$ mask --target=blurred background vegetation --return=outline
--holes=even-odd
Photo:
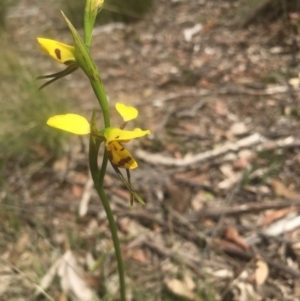
[[[24,61],[21,51],[15,46],[11,37],[6,31],[6,17],[8,13],[19,2],[16,0],[0,0],[0,30],[1,45],[0,52],[1,60],[0,64],[2,88],[0,91],[0,103],[1,107],[0,116],[0,146],[1,152],[0,157],[2,169],[10,159],[15,159],[21,162],[21,164],[27,164],[39,158],[39,155],[48,153],[56,157],[60,155],[67,136],[59,131],[52,131],[44,124],[48,117],[54,114],[67,112],[70,104],[67,100],[66,91],[62,83],[59,91],[51,89],[37,90],[40,83],[33,80],[36,76],[41,75],[38,69]],[[107,0],[105,4],[106,9],[102,12],[97,21],[97,25],[106,23],[119,21],[126,22],[133,22],[140,19],[151,7],[153,1],[128,0],[126,3],[122,0]],[[77,28],[82,28],[85,0],[80,0],[76,1],[70,0],[59,0],[53,2],[66,12],[66,13]]]
[[[122,22],[127,23],[136,21],[142,18],[151,8],[153,4],[153,0],[142,1],[140,0],[125,0],[127,1],[119,0],[107,0],[104,5],[105,9],[101,13],[97,19],[96,25],[109,23],[110,22]],[[77,28],[81,28],[83,24],[83,12],[85,4],[85,0],[77,0],[76,2],[71,0],[66,0],[63,4],[63,9],[69,17],[72,22]]]
[[[55,89],[50,87],[38,92],[38,87],[42,84],[33,80],[35,76],[41,75],[41,68],[27,61],[22,50],[17,47],[13,38],[7,30],[6,18],[10,10],[21,1],[17,0],[0,0],[0,36],[1,40],[0,55],[0,79],[1,83],[0,96],[0,178],[0,188],[8,186],[6,175],[11,172],[10,165],[17,163],[21,168],[29,166],[36,161],[45,164],[54,158],[58,158],[63,152],[64,146],[69,136],[61,131],[56,131],[47,127],[45,123],[49,116],[74,110],[74,100],[70,98],[70,93],[67,89],[64,80],[55,84]],[[241,22],[241,26],[246,26],[254,22],[265,22],[272,19],[282,17],[283,21],[289,10],[300,9],[300,0],[282,0],[278,1],[246,0],[244,6],[240,6],[237,10],[237,22]],[[135,22],[146,16],[147,12],[152,8],[155,0],[106,0],[104,9],[97,21],[97,25],[105,24],[111,22],[121,22],[130,23]],[[5,219],[5,228],[2,232],[7,234],[0,244],[7,244],[7,236],[13,241],[19,234],[22,228],[26,229],[29,224],[24,215],[26,209],[22,200],[6,194],[6,198],[3,202],[7,207],[12,206],[13,210],[7,210],[0,215],[0,219]],[[83,16],[83,11],[85,0],[50,0],[58,7],[64,11],[77,28],[82,28]],[[77,249],[73,247],[82,243],[78,248],[84,249],[83,244],[87,241],[79,241],[80,222],[74,221],[77,226],[68,228],[72,248]],[[39,229],[44,233],[51,232],[51,223],[47,224],[44,219],[34,221],[36,228],[30,229],[34,234]],[[137,297],[141,300],[147,300],[148,296],[143,296],[145,292],[142,287],[135,287]],[[45,272],[42,266],[37,268],[41,277]],[[176,300],[165,292],[165,300]],[[33,254],[42,254],[46,253],[42,248]],[[214,297],[204,296],[202,300],[214,300]],[[272,16],[267,20],[265,16]],[[53,72],[59,71],[54,68]],[[214,289],[209,287],[209,291]]]
[[[40,156],[49,152],[58,156],[61,154],[63,143],[66,136],[61,133],[55,133],[49,130],[45,123],[48,117],[59,112],[63,112],[67,110],[67,101],[62,97],[63,93],[59,92],[37,91],[38,85],[33,79],[38,75],[36,68],[27,65],[22,59],[20,51],[11,43],[11,39],[3,30],[0,34],[1,40],[0,57],[1,55],[0,67],[1,71],[0,76],[1,80],[0,103],[1,107],[0,114],[0,143],[1,153],[0,157],[1,167],[5,166],[8,160],[13,159],[20,161],[20,164],[27,164],[35,160]]]
[[[67,100],[63,84],[60,91],[53,91],[49,88],[38,93],[37,88],[39,84],[32,80],[39,74],[38,70],[24,62],[21,51],[14,46],[10,36],[6,33],[6,15],[20,0],[0,0],[0,29],[1,43],[0,54],[2,59],[0,64],[3,87],[0,92],[0,101],[2,109],[0,113],[0,128],[1,167],[11,158],[17,158],[24,164],[36,159],[39,155],[38,147],[51,153],[56,157],[60,155],[66,136],[58,131],[54,133],[45,126],[45,120],[54,113],[67,111],[70,104]],[[246,1],[238,7],[236,15],[237,22],[243,21],[241,25],[247,25],[252,22],[261,21],[266,22],[265,16],[271,16],[272,19],[286,16],[288,12],[300,9],[300,0],[283,0],[273,1],[267,0],[259,1]],[[104,9],[97,21],[97,25],[113,22],[134,22],[144,17],[153,5],[153,0],[144,1],[140,0],[106,0]],[[86,0],[51,0],[56,6],[64,10],[76,27],[80,29],[83,23],[83,11]]]

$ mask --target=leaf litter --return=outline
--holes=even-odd
[[[299,210],[300,202],[299,109],[299,53],[291,45],[291,41],[298,45],[297,35],[299,27],[291,31],[278,19],[269,23],[254,23],[246,28],[235,26],[233,18],[242,2],[206,1],[164,1],[156,3],[145,19],[106,30],[97,29],[92,52],[100,69],[112,105],[118,101],[138,106],[142,118],[138,126],[149,125],[154,135],[135,145],[132,150],[139,159],[140,168],[132,175],[132,180],[147,202],[145,206],[137,205],[129,211],[128,194],[110,170],[105,183],[118,224],[127,268],[129,295],[134,300],[167,300],[170,293],[186,300],[297,300],[299,296],[299,245],[300,233]],[[29,166],[21,171],[32,176],[21,179],[17,162],[12,162],[6,174],[10,189],[4,192],[1,205],[6,214],[1,214],[1,255],[56,299],[64,295],[75,300],[117,299],[117,275],[110,236],[105,215],[89,182],[85,141],[73,141],[63,160],[50,163],[32,172]],[[18,45],[23,45],[30,64],[45,64],[42,58],[27,40],[49,30],[68,42],[69,36],[62,28],[56,17],[57,11],[40,2],[27,0],[17,4],[18,9],[39,9],[38,26],[28,26],[29,16],[24,13],[20,19],[11,14],[7,20],[7,28]],[[12,266],[4,264],[0,273],[7,275],[1,286],[1,296],[7,300],[17,300],[17,295],[32,297],[37,287],[15,273]],[[94,106],[89,87],[78,72],[63,83],[71,88],[68,97],[76,99],[76,106],[88,113]],[[86,260],[87,254],[95,259],[93,270],[89,270]],[[6,195],[11,195],[18,201],[13,202]],[[97,284],[91,288],[88,279]],[[30,196],[24,201],[24,191]]]

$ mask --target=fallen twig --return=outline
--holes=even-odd
[[[79,216],[81,217],[85,216],[88,211],[88,205],[91,198],[92,193],[94,184],[92,179],[90,175],[85,185],[83,194],[80,202],[79,209]]]
[[[173,166],[181,167],[188,166],[192,166],[196,164],[216,157],[224,154],[230,151],[237,151],[242,148],[251,147],[260,143],[266,140],[263,136],[258,133],[254,133],[254,134],[239,140],[235,142],[230,142],[223,145],[212,150],[206,151],[202,153],[192,156],[186,156],[182,159],[178,159],[164,156],[160,154],[153,154],[140,149],[136,151],[135,155],[139,158],[144,160],[149,163],[156,165]]]
[[[276,201],[264,201],[263,203],[257,202],[253,204],[246,204],[234,206],[226,206],[214,207],[205,208],[197,212],[189,214],[185,217],[191,222],[195,222],[203,218],[219,218],[221,215],[232,216],[263,211],[271,209],[278,209],[290,207],[295,207],[300,206],[300,200],[293,201],[283,200]]]
[[[256,254],[252,252],[246,252],[242,250],[239,250],[235,248],[230,248],[226,246],[217,246],[221,251],[227,254],[232,257],[238,257],[241,259],[248,261],[252,260],[257,254]],[[297,271],[283,264],[279,263],[267,258],[264,256],[262,256],[264,260],[270,267],[275,269],[280,272],[282,272],[291,276],[295,278],[299,278],[300,277],[300,273]]]
[[[201,275],[201,269],[199,269],[199,260],[194,259],[196,258],[191,258],[187,257],[184,253],[179,251],[175,252],[164,247],[157,243],[144,240],[143,245],[147,247],[151,250],[158,254],[160,256],[164,257],[168,257],[175,261],[176,262],[183,263],[192,270],[199,275],[200,273]]]
[[[181,219],[176,218],[177,223],[173,223],[174,232],[180,235],[186,239],[193,242],[198,246],[201,241],[203,245],[203,238],[207,242],[211,249],[218,253],[222,253],[234,258],[238,257],[239,258],[246,261],[249,261],[256,257],[257,253],[253,252],[246,252],[237,248],[232,248],[228,246],[224,245],[216,244],[217,240],[212,241],[209,237],[205,239],[203,235],[201,235],[202,239],[200,239],[199,235],[194,231],[188,230],[181,227],[187,223],[184,221],[181,226],[177,224]],[[177,254],[177,257],[169,250],[165,248],[158,244],[144,240],[143,244],[160,255],[160,256],[171,257],[175,261],[180,260],[182,261],[195,272],[199,273],[199,264],[193,265],[189,258],[185,258],[182,254]],[[165,222],[158,219],[149,214],[141,212],[133,212],[119,212],[119,214],[124,215],[131,217],[137,218],[145,222],[157,224],[168,231],[169,225]],[[300,277],[300,273],[297,271],[283,264],[275,262],[271,259],[265,257],[267,256],[262,256],[268,265],[275,270],[284,274],[287,274],[295,278]],[[300,201],[297,203],[300,204]]]
[[[155,106],[161,106],[163,102],[169,101],[180,98],[189,97],[204,97],[216,95],[240,95],[263,96],[268,96],[276,94],[280,94],[288,92],[291,90],[291,87],[287,85],[282,85],[280,86],[272,86],[262,89],[256,89],[246,88],[241,86],[227,87],[220,88],[219,90],[208,90],[200,89],[202,90],[193,89],[187,90],[180,93],[170,93],[160,98],[156,99],[152,99],[148,101],[142,101],[143,105],[149,105],[150,101]]]

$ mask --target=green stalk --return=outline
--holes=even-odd
[[[109,108],[104,87],[97,68],[90,54],[90,48],[92,33],[92,28],[99,8],[102,7],[103,1],[101,0],[87,0],[84,23],[85,27],[85,41],[83,42],[80,36],[74,27],[65,15],[62,13],[65,20],[73,36],[76,56],[76,61],[89,79],[102,111],[105,127],[106,128],[110,126]],[[108,219],[118,265],[118,270],[120,285],[120,301],[126,301],[125,276],[124,269],[116,223],[107,197],[103,186],[104,182],[104,178],[108,161],[108,153],[105,151],[100,172],[98,166],[98,154],[100,145],[99,141],[90,135],[89,162],[92,176],[95,188],[101,200]],[[95,126],[95,112],[92,118],[91,127]],[[86,22],[90,22],[88,26]]]
[[[94,184],[95,187],[97,183],[99,183],[98,161],[97,159],[100,146],[100,141],[95,138],[91,135],[90,134],[89,153],[89,165],[92,177]]]
[[[99,178],[98,182],[100,183],[104,183],[104,178],[106,171],[108,160],[108,153],[105,148],[104,155],[102,161],[101,169],[99,174]]]
[[[120,286],[120,300],[122,301],[126,301],[125,277],[124,268],[121,251],[120,244],[120,243],[117,232],[117,228],[111,208],[103,187],[99,187],[97,188],[96,189],[98,194],[101,200],[106,213],[108,219],[115,251],[115,253],[118,265],[118,270]]]
[[[103,85],[99,83],[99,81],[91,79],[90,78],[90,82],[92,86],[93,90],[100,105],[102,110],[102,114],[104,119],[104,124],[105,128],[109,127],[110,125],[110,119],[109,112],[108,103],[105,91]]]
[[[62,11],[62,14],[71,32],[74,41],[76,61],[80,67],[82,69],[89,79],[98,101],[101,108],[104,119],[105,127],[109,127],[110,123],[108,103],[104,87],[98,71],[92,58],[91,57],[89,48],[86,45],[82,40],[79,34],[74,27],[67,17],[66,17]]]
[[[90,138],[89,159],[90,167],[95,188],[100,198],[107,216],[114,246],[115,253],[118,265],[118,270],[120,286],[120,301],[126,301],[126,296],[125,275],[124,268],[121,251],[119,238],[118,237],[117,228],[112,211],[103,186],[106,169],[108,161],[108,154],[105,150],[100,173],[100,175],[98,169],[98,153],[100,142],[98,141],[91,135]]]

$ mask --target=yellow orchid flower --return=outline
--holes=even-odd
[[[66,65],[70,65],[75,63],[76,62],[75,55],[75,47],[59,42],[54,40],[42,38],[37,38],[38,42],[40,45],[42,50],[45,52],[54,59],[59,62]]]
[[[110,160],[114,165],[120,168],[133,169],[137,168],[138,166],[137,162],[135,160],[129,151],[122,146],[120,142],[116,141],[111,141],[110,143],[106,144],[106,148],[109,154]]]
[[[129,151],[122,146],[121,142],[125,143],[130,141],[132,139],[141,137],[151,133],[149,130],[134,129],[133,131],[126,131],[118,128],[110,127],[104,130],[103,132],[106,142],[106,148],[109,153],[110,157],[110,161],[116,166],[120,168],[133,169],[138,167],[137,163]]]
[[[89,134],[90,132],[90,125],[86,118],[80,115],[74,114],[67,114],[65,115],[56,115],[48,119],[47,124],[48,125],[52,127],[60,129],[74,134],[81,135]]]
[[[122,129],[113,127],[109,127],[99,132],[92,133],[95,137],[105,140],[105,145],[107,150],[109,154],[111,163],[120,168],[133,169],[139,166],[129,151],[123,147],[121,143],[125,143],[130,141],[132,139],[138,138],[150,134],[150,130],[142,130],[138,128],[131,131],[122,130]],[[87,119],[82,116],[75,114],[67,114],[65,115],[57,115],[52,117],[48,119],[47,124],[52,127],[56,128],[72,133],[79,135],[83,135],[91,133],[91,127]]]
[[[127,143],[128,142],[132,139],[138,138],[144,136],[151,133],[150,132],[149,130],[142,130],[139,128],[137,128],[131,131],[128,131],[113,127],[108,127],[110,128],[106,128],[103,133],[106,140],[106,145],[113,141],[119,141],[123,143]]]
[[[138,110],[135,108],[131,106],[127,106],[124,104],[120,103],[116,103],[115,107],[116,109],[122,117],[124,122],[127,122],[134,119],[138,116]]]

